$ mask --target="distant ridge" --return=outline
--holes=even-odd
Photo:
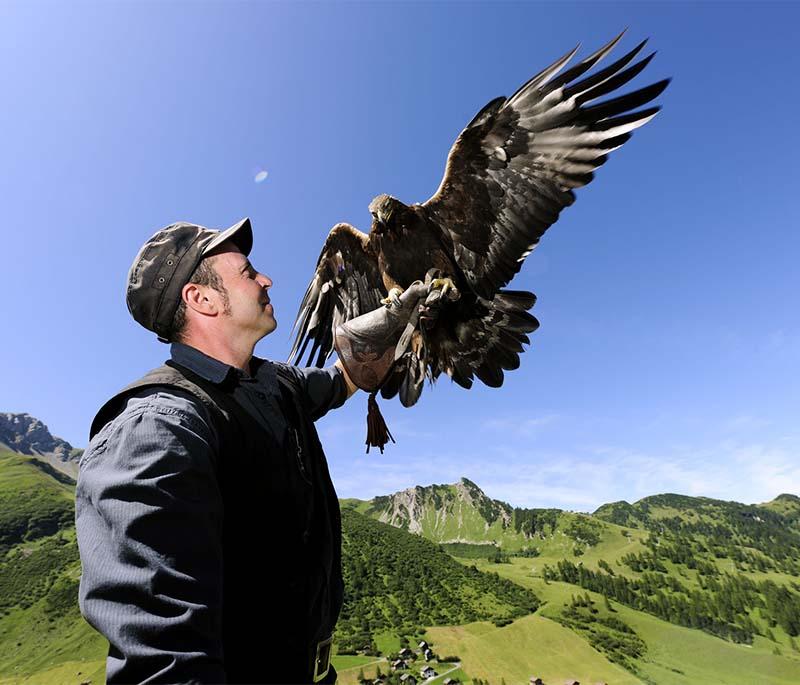
[[[369,501],[345,500],[342,504],[376,520],[424,537],[441,544],[493,545],[507,551],[521,550],[562,531],[579,544],[590,544],[595,535],[586,533],[587,529],[605,522],[619,526],[643,530],[661,529],[666,525],[674,525],[677,516],[690,527],[708,515],[733,534],[741,535],[745,538],[761,538],[761,530],[783,541],[782,527],[788,523],[794,530],[791,535],[800,534],[800,497],[786,493],[778,495],[774,500],[760,504],[742,504],[737,502],[667,493],[648,496],[633,503],[620,501],[604,504],[589,515],[550,508],[522,508],[488,497],[477,484],[462,476],[457,483],[416,486],[388,495],[378,496]]]

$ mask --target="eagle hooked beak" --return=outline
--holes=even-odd
[[[378,228],[381,229],[385,228],[387,224],[388,216],[384,215],[380,210],[376,210],[378,211],[372,213],[373,218]]]

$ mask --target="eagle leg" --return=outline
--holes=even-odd
[[[421,307],[420,324],[424,329],[429,330],[433,328],[438,318],[441,308],[446,301],[454,301],[460,298],[460,293],[451,278],[447,277],[431,278],[429,293]]]

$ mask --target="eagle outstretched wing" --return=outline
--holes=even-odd
[[[648,122],[661,108],[653,107],[633,112],[659,95],[669,83],[669,78],[627,94],[595,104],[586,104],[623,86],[644,69],[655,53],[628,67],[647,41],[641,43],[610,66],[576,82],[614,48],[622,34],[575,66],[557,76],[575,54],[576,48],[529,80],[511,98],[500,97],[489,102],[462,131],[450,151],[444,176],[436,193],[423,204],[443,231],[449,234],[457,263],[475,293],[489,299],[512,279],[546,230],[557,220],[561,210],[574,202],[573,189],[590,183],[594,170],[605,162],[607,154],[629,140],[632,131]]]
[[[380,307],[380,301],[386,294],[378,267],[377,257],[371,249],[368,236],[347,223],[338,223],[329,233],[318,260],[315,272],[301,303],[292,331],[297,330],[296,338],[288,358],[298,365],[309,343],[314,341],[306,364],[321,367],[333,352],[333,333],[339,324]]]

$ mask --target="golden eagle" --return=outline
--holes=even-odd
[[[655,106],[634,111],[655,99],[669,83],[669,78],[612,99],[598,100],[629,82],[647,66],[655,52],[629,66],[644,47],[646,40],[609,66],[584,77],[619,41],[622,34],[576,65],[561,73],[578,46],[529,80],[509,98],[499,97],[485,105],[462,131],[449,152],[444,176],[436,193],[424,203],[407,205],[388,195],[377,196],[368,207],[374,219],[368,236],[347,223],[336,224],[328,235],[293,326],[298,331],[289,357],[299,364],[310,341],[314,341],[306,363],[322,366],[333,351],[333,336],[337,325],[392,301],[415,280],[422,280],[434,269],[434,285],[442,295],[434,319],[422,320],[380,390],[386,399],[398,395],[406,408],[418,401],[425,376],[432,384],[443,371],[465,389],[471,387],[474,375],[491,388],[502,386],[505,370],[517,369],[527,334],[537,329],[539,323],[528,311],[536,301],[534,293],[504,289],[563,208],[574,203],[574,189],[588,184],[609,153],[628,141],[633,130],[649,122],[660,108]]]

